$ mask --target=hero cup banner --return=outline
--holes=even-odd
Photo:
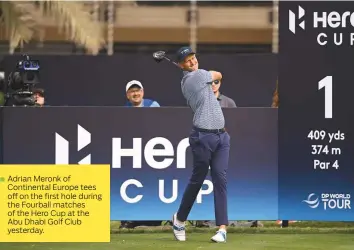
[[[5,108],[4,121],[4,161],[9,164],[13,163],[84,164],[94,164],[105,163],[111,165],[111,210],[111,220],[170,220],[173,213],[177,210],[193,168],[191,151],[189,145],[188,137],[191,130],[192,114],[189,108],[146,108],[136,109],[113,107],[50,107],[38,109]],[[240,108],[225,110],[228,131],[231,137],[231,148],[228,175],[228,202],[230,219],[260,219],[265,220],[276,219],[278,215],[277,198],[277,109],[246,109]],[[214,219],[213,184],[209,176],[199,193],[189,219]]]
[[[280,218],[307,220],[336,220],[354,221],[354,214],[352,204],[354,186],[353,177],[354,145],[353,140],[354,118],[348,114],[353,114],[354,110],[353,105],[348,105],[348,100],[352,99],[354,75],[353,67],[354,25],[354,5],[352,1],[279,1],[279,45],[280,50],[278,55],[279,65],[279,95],[282,101],[278,109],[279,119],[279,154],[278,165],[280,178],[278,183],[279,193],[278,205]]]
[[[4,164],[111,164],[111,202],[111,220],[170,220],[171,216],[178,208],[184,190],[192,171],[192,158],[188,138],[191,128],[192,114],[188,108],[167,108],[133,109],[114,107],[50,107],[38,109],[26,108],[5,108],[3,129],[4,155]],[[231,137],[231,147],[228,174],[228,199],[229,219],[234,220],[278,220],[278,177],[277,158],[277,109],[267,108],[238,108],[224,110],[227,129]],[[297,201],[314,219],[329,219],[333,211],[340,216],[344,208],[333,206],[333,201],[344,200],[344,206],[351,205],[347,193],[342,196],[325,196],[320,193],[312,194],[309,189],[307,195]],[[199,193],[189,219],[194,220],[214,220],[213,184],[209,176]],[[295,210],[292,218],[300,219]],[[308,203],[302,201],[307,199]]]
[[[346,2],[339,4],[335,1],[323,3],[313,2],[309,1],[310,2],[291,2],[281,4],[281,11],[288,9],[288,29],[295,35],[301,36],[305,34],[312,35],[308,42],[315,41],[318,45],[323,46],[349,47],[354,45],[354,33],[349,30],[354,28],[354,9],[351,2]]]

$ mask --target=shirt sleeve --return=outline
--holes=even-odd
[[[198,75],[201,79],[202,82],[207,84],[211,84],[213,80],[212,81],[212,76],[211,72],[201,69],[198,70]]]
[[[230,107],[235,108],[233,107],[237,107],[234,101],[235,100],[230,99]]]
[[[160,106],[155,100],[151,105],[150,107],[160,107]]]

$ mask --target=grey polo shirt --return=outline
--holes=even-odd
[[[236,107],[235,101],[230,98],[220,93],[221,94],[217,97],[217,101],[218,100],[221,107],[224,108],[231,108]]]
[[[211,84],[212,82],[212,74],[208,71],[200,69],[192,72],[183,71],[184,75],[181,82],[181,86],[182,92],[188,104],[192,109],[194,114],[193,121],[193,125],[199,128],[206,129],[219,129],[224,128],[225,124],[224,116],[220,105],[212,90]]]

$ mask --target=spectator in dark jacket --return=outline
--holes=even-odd
[[[232,108],[236,107],[234,100],[224,95],[220,92],[221,80],[214,80],[212,84],[212,89],[215,95],[218,100],[221,107],[224,108]]]

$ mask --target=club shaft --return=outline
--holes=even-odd
[[[163,58],[165,59],[170,62],[171,62],[178,67],[180,66],[175,62],[171,60],[171,59],[166,56]]]

